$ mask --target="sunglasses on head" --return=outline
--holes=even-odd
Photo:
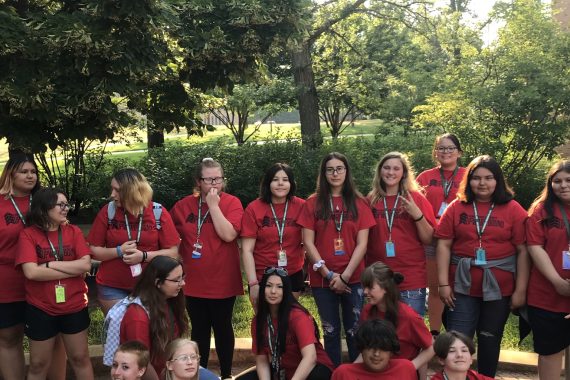
[[[264,272],[264,274],[268,275],[276,273],[278,275],[282,277],[284,277],[288,276],[288,273],[286,269],[285,268],[277,267],[267,267]]]

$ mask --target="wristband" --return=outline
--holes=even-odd
[[[414,218],[414,222],[418,222],[422,220],[424,218],[424,214],[422,214],[419,218],[415,219]]]
[[[118,257],[121,258],[123,257],[122,248],[121,250],[121,245],[118,245],[116,248],[116,252]]]
[[[334,275],[334,272],[333,271],[329,271],[326,276],[326,278],[329,282],[331,280]]]
[[[49,268],[49,261],[44,264],[46,264],[46,268]]]
[[[256,285],[260,285],[259,284],[258,280],[254,280],[256,281],[250,281],[248,284],[248,285],[250,288]]]
[[[142,251],[143,257],[142,262],[146,262],[147,261],[148,253],[147,251]]]
[[[445,285],[441,285],[437,286],[440,288],[442,287],[446,287],[450,286],[447,284],[443,284]]]
[[[325,261],[321,259],[322,260],[320,260],[313,264],[313,271],[318,271],[325,263]]]
[[[347,286],[349,286],[349,283],[343,279],[345,278],[342,277],[342,275],[339,275],[340,280]]]

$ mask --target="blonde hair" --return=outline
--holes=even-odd
[[[145,176],[133,168],[127,168],[117,171],[113,177],[119,185],[119,194],[122,207],[133,215],[138,215],[142,209],[148,206],[152,200],[153,191]]]
[[[210,157],[205,157],[207,158],[203,158],[196,168],[194,175],[195,185],[194,189],[194,193],[200,193],[200,187],[196,184],[201,181],[202,177],[202,173],[203,169],[212,168],[219,168],[221,173],[222,178],[224,175],[224,171],[221,164],[217,161]],[[225,181],[222,184],[222,191],[225,191],[226,188]]]
[[[186,338],[177,338],[169,343],[166,348],[166,352],[167,362],[172,361],[173,357],[177,350],[186,345],[191,345],[198,356],[199,354],[199,350],[198,345],[196,342]],[[174,380],[174,378],[171,370],[166,367],[165,374],[165,380]],[[200,364],[198,361],[196,376],[195,376],[194,380],[199,380]]]
[[[399,193],[404,193],[408,191],[419,191],[419,185],[416,183],[414,170],[410,163],[408,158],[405,154],[398,152],[391,152],[384,155],[376,166],[374,177],[372,183],[372,189],[368,195],[370,199],[371,204],[374,205],[381,199],[387,195],[384,182],[383,181],[380,174],[383,164],[390,159],[399,159],[403,168],[403,175],[399,185]]]

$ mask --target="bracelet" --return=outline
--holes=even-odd
[[[414,218],[414,222],[418,222],[422,220],[424,218],[424,214],[422,214],[419,218],[415,219]]]
[[[121,245],[117,245],[116,250],[117,255],[120,259],[121,258],[123,257],[122,248],[121,250]]]
[[[325,261],[321,259],[322,260],[320,260],[313,264],[313,271],[318,271],[325,263]]]
[[[248,283],[248,285],[250,288],[256,285],[260,285],[259,284],[258,280],[254,280],[256,281],[252,281]]]
[[[326,276],[325,278],[329,281],[331,280],[334,275],[334,272],[333,271],[329,271]]]
[[[49,261],[48,261],[44,264],[46,264],[46,268],[49,268]]]
[[[349,283],[343,279],[345,278],[342,277],[342,275],[339,275],[340,280],[347,286],[349,286]]]
[[[448,287],[451,285],[445,284],[444,285],[440,285],[438,286],[439,288],[444,287]]]
[[[148,257],[148,252],[146,251],[142,251],[143,257],[143,258],[142,262],[146,262]]]

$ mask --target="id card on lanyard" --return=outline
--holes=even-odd
[[[341,256],[345,254],[344,242],[341,236],[341,232],[343,223],[344,211],[344,202],[342,202],[343,206],[341,210],[340,217],[338,223],[334,211],[333,201],[332,194],[329,199],[331,212],[335,224],[335,228],[338,234],[337,238],[333,239],[334,253],[335,256]]]
[[[283,248],[283,242],[284,234],[286,223],[286,219],[288,208],[288,200],[286,200],[282,221],[281,224],[279,221],[273,205],[271,202],[270,206],[273,216],[277,228],[279,243],[279,250],[277,253],[277,265],[280,267],[287,267],[287,257],[286,252]]]
[[[62,231],[61,226],[58,229],[58,250],[57,252],[55,248],[48,236],[48,232],[46,231],[45,235],[50,247],[52,254],[56,261],[63,261],[64,257],[64,253],[62,237]],[[66,301],[65,289],[65,285],[61,283],[60,279],[56,285],[55,284],[54,290],[56,303],[65,303]],[[59,250],[59,256],[58,254]]]
[[[473,201],[474,216],[477,235],[478,235],[479,245],[475,250],[475,265],[487,265],[486,251],[482,245],[482,237],[487,225],[495,205],[492,202],[488,212],[481,227],[480,224],[476,201]]]
[[[444,172],[443,168],[440,167],[439,172],[440,172],[441,184],[443,191],[443,200],[438,211],[437,218],[441,217],[443,213],[449,204],[447,199],[453,185],[454,178],[458,171],[459,166],[456,166],[449,180],[449,181],[445,179]]]
[[[202,198],[200,194],[198,205],[198,209],[197,230],[196,241],[193,246],[192,259],[200,259],[202,256],[202,252],[203,244],[200,240],[201,230],[205,221],[209,214],[209,209],[205,212],[202,218]]]
[[[138,221],[138,228],[136,241],[137,247],[141,239],[142,228],[143,216],[144,210],[139,214]],[[132,265],[130,267],[132,277],[138,277],[142,272],[142,267],[140,263]],[[124,214],[126,230],[127,230],[128,240],[132,240],[132,236],[129,222],[127,213],[125,210]]]
[[[386,221],[389,234],[388,239],[385,243],[386,253],[386,257],[396,257],[395,245],[392,239],[392,231],[395,215],[397,208],[399,200],[400,195],[398,193],[391,213],[389,215],[386,197],[383,197],[383,201],[384,211]]]

